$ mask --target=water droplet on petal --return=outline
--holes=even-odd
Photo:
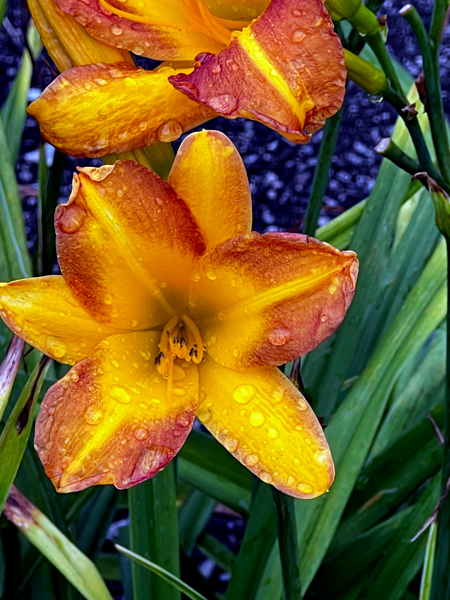
[[[213,66],[211,70],[211,72],[215,74],[219,74],[221,71],[221,67],[218,63],[217,65]]]
[[[123,31],[122,27],[117,24],[113,24],[110,28],[111,33],[114,35],[118,36],[122,34],[123,32]]]
[[[139,46],[135,46],[133,50],[134,54],[140,56],[144,54],[144,48],[138,45]]]
[[[302,31],[299,29],[293,32],[292,38],[292,42],[297,43],[301,43],[306,36],[306,34]]]
[[[232,352],[232,353],[235,358],[239,357],[240,353],[240,349],[238,348],[234,348]]]
[[[191,419],[187,416],[183,414],[181,414],[177,416],[176,421],[177,425],[178,425],[181,427],[186,427],[190,425],[191,423]]]
[[[216,280],[217,278],[217,274],[212,270],[208,270],[206,274],[208,279],[212,280]]]
[[[246,404],[254,397],[256,393],[256,389],[252,385],[248,384],[242,384],[237,387],[233,393],[233,397],[235,401],[241,404]]]
[[[283,399],[285,394],[285,390],[282,388],[277,388],[279,389],[272,390],[270,396],[270,398],[274,404],[280,403]]]
[[[211,411],[208,409],[199,412],[198,416],[199,420],[203,423],[206,423],[210,421],[211,419]]]
[[[134,434],[135,438],[139,441],[141,441],[147,438],[148,436],[148,432],[145,428],[141,427],[138,428],[134,430]]]
[[[186,391],[184,388],[178,387],[173,389],[173,394],[178,397],[181,397],[186,395]]]
[[[302,483],[297,485],[297,490],[302,493],[309,494],[313,493],[314,489],[310,484],[306,483]]]
[[[252,467],[256,465],[259,461],[259,455],[257,454],[251,454],[246,457],[245,456],[244,462],[247,466]]]
[[[108,293],[107,293],[104,298],[104,300],[105,304],[110,305],[113,303],[113,298],[112,294]]]
[[[269,428],[268,432],[268,436],[273,439],[277,438],[279,434],[278,430],[275,428]]]
[[[183,126],[177,121],[172,119],[167,121],[160,126],[157,131],[157,136],[159,141],[164,142],[170,142],[176,140],[183,132]]]
[[[72,371],[69,375],[70,380],[75,383],[79,381],[79,376],[77,372],[76,371]]]
[[[301,398],[298,398],[297,402],[297,406],[300,411],[306,411],[308,406],[306,401]]]
[[[268,339],[271,344],[275,346],[281,346],[287,344],[291,340],[292,336],[292,331],[289,329],[281,327],[276,327],[278,328],[273,329],[269,335],[268,334]]]
[[[270,473],[263,471],[261,471],[259,475],[260,478],[264,483],[269,484],[273,482],[273,478]]]
[[[117,360],[113,359],[114,360],[111,360],[112,367],[113,366],[116,368],[120,367],[119,366],[119,364]]]
[[[237,108],[238,100],[233,96],[229,94],[223,94],[218,96],[214,97],[209,100],[209,105],[215,110],[220,113],[230,114]]]
[[[84,210],[78,206],[72,205],[64,210],[60,215],[57,221],[57,226],[63,233],[72,234],[78,231],[82,226],[86,218],[86,214]]]
[[[89,406],[85,412],[84,414],[84,418],[86,422],[90,425],[94,425],[99,424],[103,417],[103,415],[102,411],[98,408],[94,406]]]
[[[237,439],[233,438],[228,438],[223,441],[224,448],[225,447],[230,453],[234,453],[237,449],[239,445],[239,441]]]
[[[257,411],[251,413],[249,419],[250,423],[252,426],[257,427],[261,425],[265,422],[265,417],[261,412]]]
[[[131,400],[131,396],[125,388],[121,386],[112,386],[109,390],[109,395],[112,399],[124,404],[128,404]]]
[[[51,355],[57,358],[62,358],[66,353],[67,348],[65,343],[61,340],[52,336],[48,336],[46,342],[46,347]]]

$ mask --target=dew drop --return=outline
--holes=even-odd
[[[107,293],[104,298],[104,300],[105,304],[110,305],[114,304],[113,303],[113,298],[112,294],[108,293]]]
[[[199,420],[203,423],[208,423],[211,419],[211,411],[208,409],[201,411],[198,415]]]
[[[178,397],[181,397],[186,395],[186,391],[185,389],[180,387],[177,387],[173,389],[173,394]]]
[[[139,46],[134,47],[133,51],[136,55],[140,56],[144,54],[144,48],[138,45]]]
[[[148,123],[144,121],[143,121],[139,123],[138,127],[140,131],[145,131],[147,129],[148,125]]]
[[[213,67],[212,66],[211,72],[215,74],[219,74],[221,71],[222,70],[220,65],[218,64]]]
[[[247,466],[252,467],[256,465],[259,461],[259,455],[255,454],[251,454],[246,457],[245,456],[244,462]]]
[[[154,404],[159,405],[161,402],[162,401],[158,398],[152,398],[150,401]]]
[[[224,448],[225,447],[230,453],[234,453],[237,449],[239,445],[239,441],[235,438],[228,438],[223,441]]]
[[[52,336],[48,336],[46,342],[46,346],[49,352],[56,358],[62,358],[66,353],[67,348],[65,343],[61,340]]]
[[[76,206],[70,206],[63,211],[57,222],[58,227],[63,233],[72,234],[78,231],[82,226],[86,218],[86,214],[84,210]]]
[[[235,358],[239,357],[240,353],[240,349],[238,348],[234,348],[232,352],[232,353]]]
[[[217,274],[212,270],[208,270],[206,274],[208,279],[212,280],[216,280],[217,278]]]
[[[150,360],[151,356],[151,353],[147,351],[140,351],[140,356],[146,361]]]
[[[170,119],[164,123],[158,128],[157,133],[158,140],[162,142],[170,142],[176,140],[183,132],[183,128],[181,124],[176,120]]]
[[[302,11],[298,9],[294,9],[292,12],[293,16],[297,16],[298,17],[303,15],[303,12]]]
[[[185,415],[181,414],[177,416],[176,421],[177,425],[178,425],[181,427],[186,427],[190,425],[191,423],[191,421],[189,417]]]
[[[306,438],[305,437],[304,442],[307,445],[311,445],[311,443],[312,443],[310,438]]]
[[[112,386],[109,390],[109,395],[112,399],[124,404],[128,404],[131,400],[131,396],[125,388],[121,386]]]
[[[273,390],[270,396],[271,400],[275,404],[279,403],[284,399],[285,391],[282,387],[277,389]]]
[[[76,371],[72,371],[69,376],[71,381],[75,383],[79,381],[79,376],[77,372]]]
[[[252,426],[257,427],[261,425],[265,422],[265,417],[261,412],[257,411],[251,413],[249,419],[250,423]]]
[[[116,36],[122,35],[123,31],[122,27],[117,24],[113,24],[110,28],[111,33]]]
[[[148,436],[148,432],[145,428],[141,427],[138,428],[134,430],[134,434],[135,438],[139,441],[141,441],[147,438]]]
[[[159,284],[162,289],[163,287],[163,289],[167,287],[167,283],[166,282],[162,282]]]
[[[307,410],[307,405],[306,401],[301,398],[300,397],[297,401],[297,407],[300,411],[304,411]]]
[[[235,389],[233,393],[233,397],[235,401],[241,404],[246,404],[254,397],[256,393],[256,389],[252,385],[248,384],[242,384]]]
[[[273,478],[270,473],[263,471],[261,471],[259,475],[260,479],[265,483],[267,484],[271,484],[273,482]]]
[[[289,476],[287,480],[287,485],[290,487],[292,487],[295,482],[295,480],[293,476]]]
[[[89,406],[85,412],[84,414],[84,418],[86,422],[90,425],[94,425],[99,424],[103,417],[103,415],[102,411],[98,408],[94,406]]]
[[[114,360],[111,360],[112,367],[113,366],[116,368],[120,367],[119,366],[119,364],[117,360],[113,359]]]
[[[301,43],[306,36],[306,34],[302,31],[299,29],[293,32],[292,38],[292,42],[297,43]]]
[[[290,329],[285,328],[281,327],[276,327],[278,328],[273,329],[269,335],[268,334],[268,339],[271,344],[275,346],[281,346],[286,344],[290,341],[292,337],[292,333]]]
[[[269,428],[268,432],[268,436],[273,439],[277,438],[279,434],[278,430],[275,428]]]
[[[297,485],[297,490],[302,493],[309,494],[313,493],[314,489],[310,484],[306,483],[302,483]]]
[[[216,112],[228,114],[232,113],[237,107],[238,100],[233,96],[229,94],[222,94],[214,97],[209,100],[209,104]]]

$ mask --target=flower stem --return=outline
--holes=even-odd
[[[400,168],[412,175],[414,175],[420,171],[420,164],[403,151],[391,138],[383,138],[375,148],[375,151],[382,156],[388,159]]]
[[[430,127],[436,152],[436,156],[440,171],[445,179],[450,183],[450,152],[443,103],[438,58],[437,54],[432,52],[432,45],[429,39],[423,22],[417,10],[411,5],[407,5],[399,12],[411,26],[419,44],[423,60],[423,67],[428,105],[427,110],[430,122]]]
[[[301,600],[301,591],[299,549],[297,535],[297,530],[294,503],[292,498],[273,488],[273,493],[277,519],[277,528],[282,571],[283,585],[283,600]]]
[[[431,596],[431,600],[447,600],[450,596],[450,571],[449,567],[450,561],[450,493],[443,498],[438,515],[438,520],[436,549]],[[445,494],[447,490],[447,483],[450,477],[450,287],[448,284],[447,289],[447,322],[446,375],[445,418],[442,477],[442,493]],[[447,284],[450,279],[450,239],[446,236],[447,254]]]
[[[309,201],[304,228],[304,233],[309,236],[314,236],[317,226],[323,199],[328,182],[331,164],[334,154],[342,117],[343,107],[332,117],[328,119],[324,128],[324,132],[320,147],[317,165],[315,171]]]
[[[367,35],[365,39],[375,55],[382,69],[389,80],[391,86],[403,101],[407,105],[407,100],[402,88],[391,58],[386,48],[380,32],[379,31],[375,34],[371,35]]]
[[[422,170],[427,172],[435,181],[440,182],[441,187],[450,194],[450,185],[442,181],[442,177],[435,167],[433,163],[427,146],[418,120],[416,116],[410,116],[403,110],[406,106],[404,100],[389,86],[384,92],[384,97],[397,111],[404,121],[409,132],[417,154]]]
[[[446,20],[448,17],[448,13],[450,5],[450,0],[434,0],[432,17],[429,35],[430,42],[435,54],[435,58],[437,58],[444,28],[446,24]]]

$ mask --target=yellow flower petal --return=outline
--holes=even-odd
[[[242,31],[234,31],[231,43],[217,55],[204,54],[198,57],[199,65],[193,72],[169,77],[174,86],[194,100],[201,102],[229,118],[244,117],[255,119],[278,131],[294,142],[306,143],[313,132],[323,126],[325,119],[336,113],[342,104],[345,92],[346,72],[342,47],[338,36],[334,34],[332,22],[321,0],[306,0],[299,5],[298,0],[272,0],[263,14]]]
[[[237,459],[265,482],[273,485],[285,493],[301,498],[315,498],[328,490],[334,478],[334,469],[328,446],[322,430],[313,412],[301,394],[278,369],[251,369],[241,372],[220,366],[208,357],[199,367],[201,403],[197,411],[198,418]]]
[[[60,71],[63,71],[74,65],[82,65],[99,62],[112,63],[123,61],[133,64],[133,60],[128,52],[112,45],[108,45],[91,37],[81,25],[71,16],[59,9],[54,0],[29,0],[28,5],[34,21],[45,46]]]
[[[232,143],[223,133],[216,131],[202,131],[188,136],[180,146],[167,182],[187,204],[196,219],[208,247],[210,248],[236,235],[250,233],[252,220],[251,195],[246,171],[240,155]]]
[[[269,0],[245,0],[241,2],[237,2],[234,0],[205,0],[206,5],[213,15],[223,19],[243,21],[250,21],[260,15],[267,7],[269,3]]]
[[[59,8],[74,16],[92,36],[114,46],[127,49],[138,55],[142,55],[159,60],[192,60],[199,52],[206,51],[215,53],[221,50],[229,39],[220,40],[225,33],[219,22],[215,22],[212,15],[204,15],[210,18],[204,19],[198,8],[200,2],[193,0],[168,0],[160,3],[156,2],[143,3],[138,0],[129,0],[125,3],[113,0],[57,0]]]
[[[61,276],[47,276],[43,277],[16,281],[6,284],[0,284],[0,313],[7,326],[17,335],[40,351],[62,363],[73,364],[89,356],[97,344],[106,337],[119,331],[96,322],[80,305],[72,294]]]
[[[95,320],[117,327],[143,329],[163,325],[175,314],[180,313],[187,305],[188,280],[196,262],[205,249],[204,242],[197,225],[185,203],[155,174],[141,165],[130,161],[117,161],[114,166],[80,169],[80,174],[74,176],[73,190],[68,203],[58,207],[55,216],[58,258],[62,273],[71,291],[85,309]]]
[[[183,367],[176,365],[173,393],[167,396],[167,383],[154,366],[154,359],[159,354],[158,343],[160,334],[152,331],[110,336],[98,345],[93,356],[75,365],[65,377],[51,388],[43,401],[36,425],[35,445],[47,474],[57,489],[62,492],[77,491],[95,484],[113,484],[120,489],[127,488],[153,476],[179,451],[192,427],[198,399],[198,378],[197,367],[191,363],[183,363]]]
[[[113,65],[99,64],[72,68],[61,75],[29,106],[28,111],[39,122],[42,134],[45,139],[69,155],[98,157],[113,153],[118,153],[152,144],[158,141],[166,142],[175,140],[184,132],[214,117],[216,113],[211,109],[192,101],[172,87],[167,79],[168,75],[179,72],[167,67],[154,71],[147,71],[121,63]]]
[[[354,252],[341,252],[329,245],[300,234],[254,234],[236,237],[218,246],[201,258],[192,276],[190,291],[190,314],[198,324],[208,353],[213,359],[226,366],[239,369],[260,365],[280,365],[310,351],[335,331],[342,321],[354,295],[358,264]]]

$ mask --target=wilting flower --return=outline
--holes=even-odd
[[[79,490],[91,485],[112,483],[125,489],[156,474],[178,452],[192,427],[195,415],[235,457],[263,480],[296,497],[311,498],[326,492],[333,479],[333,464],[323,432],[306,400],[276,367],[311,350],[338,328],[353,297],[358,264],[354,252],[341,252],[328,245],[299,234],[251,234],[251,200],[245,170],[236,149],[224,134],[210,131],[190,135],[181,146],[167,183],[139,164],[121,160],[113,166],[78,169],[69,203],[58,207],[55,218],[58,257],[62,276],[51,276],[0,284],[1,317],[17,335],[60,362],[74,365],[67,375],[47,392],[36,425],[36,447],[49,477],[60,491]]]
[[[72,156],[101,156],[141,147],[160,141],[172,141],[191,128],[220,114],[229,118],[246,117],[260,121],[281,133],[294,142],[305,143],[341,105],[344,97],[346,72],[341,44],[321,0],[254,0],[233,4],[227,1],[178,0],[145,3],[140,0],[56,0],[59,7],[76,18],[91,35],[113,46],[156,59],[170,61],[152,72],[125,64],[95,64],[71,68],[57,78],[29,108],[29,112],[39,121],[43,137]]]

